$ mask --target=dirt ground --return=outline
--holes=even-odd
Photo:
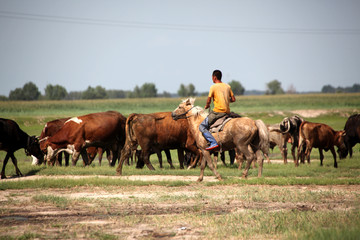
[[[78,187],[66,189],[32,189],[0,191],[0,238],[9,237],[15,238],[20,236],[41,239],[47,238],[54,239],[176,239],[204,239],[205,226],[196,216],[208,213],[216,215],[221,215],[254,210],[277,211],[299,210],[314,211],[345,209],[351,210],[353,198],[344,198],[347,194],[359,196],[360,192],[359,186],[249,186],[241,187],[237,185],[215,186],[206,186],[202,183],[196,183],[197,176],[125,176],[123,179],[148,181],[159,180],[186,180],[194,182],[188,186],[172,187],[158,186],[84,187]],[[339,192],[338,197],[331,196],[324,201],[299,202],[287,201],[276,202],[268,201],[253,201],[241,199],[237,197],[245,192],[272,191],[299,194],[299,192]],[[45,182],[47,177],[39,176],[20,177],[3,181],[21,181],[27,179],[43,179]],[[214,177],[205,177],[204,182],[217,181]],[[84,178],[84,176],[71,176],[71,178]],[[64,178],[69,176],[57,176],[57,178]]]

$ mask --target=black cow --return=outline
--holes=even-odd
[[[290,133],[291,137],[292,146],[291,150],[294,161],[294,163],[296,158],[295,155],[295,148],[298,147],[299,143],[299,129],[302,122],[304,122],[304,119],[296,115],[293,116],[289,118],[289,117],[284,118],[280,124],[280,129],[283,134],[288,133]],[[301,161],[304,162],[305,158],[305,157],[303,154],[301,157]]]
[[[17,165],[17,160],[14,155],[14,152],[22,148],[24,148],[27,155],[33,155],[38,158],[40,162],[37,164],[41,164],[44,158],[44,156],[40,149],[38,139],[34,136],[29,136],[26,132],[22,131],[16,122],[12,120],[0,118],[0,150],[6,151],[7,153],[3,163],[1,174],[2,179],[6,178],[5,173],[5,168],[10,157],[15,167],[17,176],[23,176],[19,169]]]
[[[352,148],[358,143],[360,143],[360,114],[355,114],[351,116],[350,116],[347,121],[344,128],[346,134],[345,134],[344,138],[344,142],[347,148],[349,154],[351,159],[353,153]]]

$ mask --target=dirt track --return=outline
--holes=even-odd
[[[80,187],[65,189],[48,189],[44,190],[34,189],[0,191],[1,212],[0,217],[0,236],[9,236],[14,237],[30,234],[36,238],[76,238],[80,239],[99,238],[106,236],[111,236],[122,239],[201,239],[206,238],[205,226],[197,216],[211,214],[222,216],[241,212],[262,210],[275,212],[296,210],[305,211],[352,210],[355,201],[354,196],[359,196],[360,190],[358,186],[258,186],[205,186],[201,183],[196,183],[197,176],[192,177],[172,176],[126,176],[125,179],[150,181],[157,180],[186,180],[195,182],[189,186],[173,187],[156,186],[96,187]],[[263,193],[267,196],[284,192],[291,195],[300,195],[309,191],[314,193],[321,192],[338,193],[319,201],[273,201],[269,200],[261,201],[254,201],[243,199],[239,197],[247,194],[257,196],[256,192]],[[42,179],[46,181],[47,177],[37,176],[22,177],[4,181],[19,181],[27,179]],[[205,177],[203,181],[218,181],[213,177]],[[85,178],[82,176],[71,176],[71,178]],[[58,176],[55,178],[62,178],[65,176]]]

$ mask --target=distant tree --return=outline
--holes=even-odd
[[[48,84],[45,89],[45,98],[49,100],[60,100],[64,99],[67,95],[67,91],[66,91],[65,87],[58,85],[52,86],[54,85]]]
[[[144,83],[141,87],[141,97],[146,98],[158,97],[157,96],[157,90],[155,84],[151,83]]]
[[[295,94],[296,93],[296,89],[292,83],[287,90],[286,93],[289,94]]]
[[[12,100],[23,100],[23,89],[21,88],[16,88],[15,90],[11,90],[9,94],[9,99]]]
[[[195,96],[197,95],[197,92],[195,90],[195,86],[192,84],[190,84],[186,86],[183,84],[181,84],[179,89],[178,92],[177,92],[180,97],[184,97]]]
[[[329,85],[325,85],[324,87],[323,85],[321,92],[324,93],[335,93],[336,91],[336,90],[333,86]]]
[[[68,93],[65,99],[70,100],[78,100],[82,98],[82,92],[80,91],[72,91]]]
[[[9,98],[11,100],[23,100],[30,101],[39,99],[39,98],[41,94],[37,87],[34,83],[30,82],[24,84],[23,88],[17,88],[14,90],[10,91]]]
[[[134,98],[150,98],[157,97],[157,90],[155,84],[151,83],[145,83],[140,87],[136,86],[134,89],[134,90],[129,96],[129,97]]]
[[[180,97],[186,97],[187,96],[187,92],[186,88],[184,84],[181,84],[179,90],[177,92]]]
[[[245,91],[245,89],[239,81],[233,80],[229,83],[229,84],[235,96],[236,95],[243,95]]]
[[[281,86],[281,82],[278,81],[278,80],[274,80],[268,83],[267,84],[267,88],[266,93],[267,95],[284,94],[284,91]]]
[[[0,95],[0,101],[7,101],[8,99],[6,96],[2,95]]]
[[[107,90],[106,92],[107,96],[111,99],[122,98],[126,98],[127,96],[127,92],[122,90]]]
[[[103,99],[107,97],[105,88],[101,87],[102,86],[98,86],[95,88],[94,88],[90,86],[83,92],[82,93],[82,99]]]

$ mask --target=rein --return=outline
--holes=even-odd
[[[175,116],[177,117],[175,118],[179,118],[185,116],[184,118],[188,118],[192,116],[193,115],[189,116],[186,116],[186,114],[190,112],[195,106],[192,106],[190,109],[183,113]]]

